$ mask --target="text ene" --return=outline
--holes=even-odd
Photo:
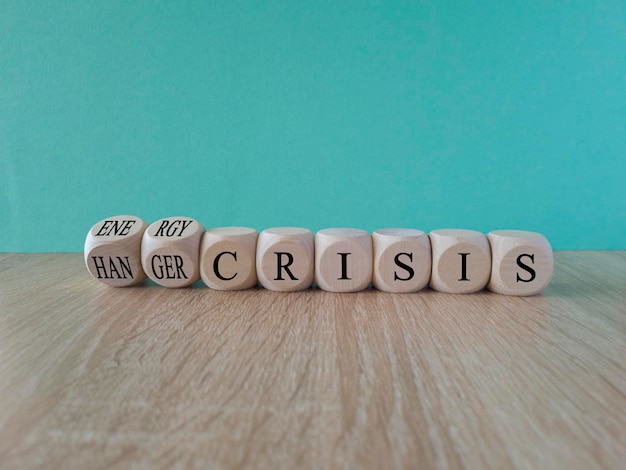
[[[96,236],[108,236],[112,235],[117,236],[123,236],[128,235],[132,227],[136,222],[136,220],[105,220],[101,228],[96,234]]]

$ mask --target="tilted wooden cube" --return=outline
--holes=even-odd
[[[87,235],[84,248],[84,256],[86,265],[90,273],[97,279],[105,284],[116,287],[134,286],[147,278],[141,263],[141,243],[143,234],[148,225],[145,221],[135,216],[122,215],[108,218],[100,221],[91,228]]]
[[[202,280],[208,287],[218,290],[237,290],[250,288],[257,284],[256,265],[256,252],[258,233],[255,229],[243,227],[223,227],[207,230],[203,235],[200,250],[200,272]]]
[[[256,263],[257,277],[262,286],[269,290],[286,292],[303,290],[311,287],[314,276],[314,234],[309,230],[304,228],[290,227],[279,227],[264,230],[259,235],[257,243]]]
[[[201,238],[205,230],[201,224],[193,219],[184,217],[170,217],[155,222],[148,227],[144,233],[142,241],[142,264],[145,272],[150,279],[161,286],[174,288],[189,286],[200,279],[199,264],[199,253]]]
[[[473,230],[453,229],[438,229],[429,233],[432,251],[432,271],[429,285],[433,289],[442,292],[461,294],[477,292],[485,287],[489,281],[491,272],[491,252],[489,242],[484,234]]]
[[[432,262],[430,240],[427,234],[419,230],[403,228],[390,228],[375,230],[372,235],[374,259],[373,284],[375,288],[383,291],[397,293],[406,293],[419,291],[426,286],[430,279]]]
[[[320,289],[333,292],[356,292],[367,288],[372,283],[373,265],[372,239],[370,234],[364,230],[348,228],[329,228],[317,232],[315,236],[315,282]]]
[[[550,244],[544,235],[534,232],[515,230],[498,230],[490,232],[487,236],[491,246],[492,256],[492,266],[490,282],[487,287],[491,291],[508,295],[523,296],[536,295],[543,291],[550,281],[553,274],[553,252]]]

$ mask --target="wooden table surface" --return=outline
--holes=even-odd
[[[32,468],[193,467],[206,468],[626,468],[626,251],[614,252],[555,252],[555,276],[543,295],[528,298],[508,297],[486,292],[462,296],[426,291],[414,294],[389,294],[371,290],[353,294],[337,294],[314,290],[297,293],[275,293],[258,288],[239,292],[217,292],[201,286],[175,290],[149,285],[119,290],[102,285],[88,275],[80,254],[0,254],[0,468]]]

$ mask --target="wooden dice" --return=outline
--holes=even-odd
[[[433,290],[456,294],[474,293],[485,288],[504,295],[526,296],[538,294],[550,283],[554,268],[552,247],[546,238],[539,233],[516,230],[497,230],[485,235],[477,231],[458,229],[438,229],[426,234],[419,230],[403,228],[380,229],[370,234],[363,230],[347,228],[332,228],[321,230],[315,235],[308,229],[293,227],[270,228],[260,233],[249,227],[224,227],[207,230],[197,221],[182,216],[162,219],[148,226],[142,219],[132,216],[117,216],[100,221],[91,228],[85,241],[84,258],[88,269],[95,278],[110,286],[132,286],[148,277],[157,284],[167,287],[183,287],[191,285],[201,278],[208,287],[218,290],[238,290],[253,287],[259,282],[265,289],[288,292],[308,289],[315,282],[320,289],[333,292],[356,292],[368,288],[372,283],[377,290],[395,293],[417,292],[429,284]]]
[[[238,227],[225,227],[208,230],[203,234],[200,249],[200,274],[203,281],[208,287],[218,290],[237,290],[250,288],[257,284],[256,265],[256,252],[258,232],[252,228]]]
[[[288,227],[266,229],[260,233],[257,241],[256,266],[258,280],[266,289],[285,292],[303,290],[312,286],[314,275],[314,234],[309,230],[304,228]]]
[[[477,231],[457,229],[441,229],[432,231],[429,235],[432,251],[432,269],[430,283],[431,288],[441,292],[460,294],[476,292],[484,288],[489,281],[491,272],[491,251],[487,236]]]
[[[431,274],[431,251],[430,240],[427,234],[420,230],[400,228],[379,229],[372,233],[374,263],[373,268],[373,284],[376,289],[394,293],[406,293],[419,291],[428,284]]]
[[[364,230],[347,228],[330,228],[318,231],[315,237],[315,282],[320,289],[333,292],[356,292],[367,288],[372,281],[373,263],[372,240],[371,235]]]
[[[138,217],[122,215],[108,218],[100,221],[91,228],[87,235],[84,248],[84,254],[85,262],[89,271],[96,279],[110,286],[119,287],[136,285],[146,278],[141,261],[141,247],[142,237],[147,227],[147,223]]]
[[[206,231],[201,224],[193,219],[182,217],[171,217],[157,221],[150,225],[144,233],[142,241],[141,254],[143,268],[149,278],[156,283],[165,287],[183,287],[191,285],[200,279],[199,264],[199,251],[202,234]]]
[[[487,236],[491,246],[492,258],[492,271],[488,289],[501,294],[520,296],[526,296],[538,294],[548,285],[553,273],[553,254],[551,246],[547,239],[540,233],[515,230],[499,230],[490,232]]]

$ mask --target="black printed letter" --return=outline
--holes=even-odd
[[[394,281],[398,280],[403,281],[408,281],[414,277],[414,271],[412,267],[406,264],[399,260],[401,255],[406,255],[412,263],[413,259],[412,253],[398,253],[394,259],[395,264],[408,272],[408,277],[404,278],[399,277],[396,271],[394,271]]]
[[[457,253],[462,256],[462,271],[461,278],[457,280],[459,281],[470,281],[467,277],[467,256],[471,253]]]
[[[228,281],[233,279],[236,277],[237,273],[233,274],[232,276],[227,278],[227,277],[222,276],[219,271],[219,261],[222,256],[226,254],[232,255],[231,256],[235,259],[233,260],[237,261],[237,257],[236,252],[220,252],[216,257],[213,264],[213,269],[216,276],[221,280]]]
[[[531,282],[535,279],[536,275],[535,270],[521,261],[521,257],[529,257],[534,265],[534,254],[522,254],[517,257],[517,265],[528,272],[530,275],[530,279],[524,279],[520,278],[519,273],[516,273],[516,282]]]
[[[352,253],[338,253],[341,257],[342,273],[340,278],[337,279],[339,280],[350,280],[352,279],[347,276],[347,256],[351,254]]]
[[[284,269],[291,279],[292,280],[298,280],[288,268],[293,262],[293,254],[286,252],[274,252],[277,256],[277,277],[273,280],[285,280],[281,274],[281,269]],[[286,255],[288,259],[287,263],[283,265],[281,262],[282,255]]]

